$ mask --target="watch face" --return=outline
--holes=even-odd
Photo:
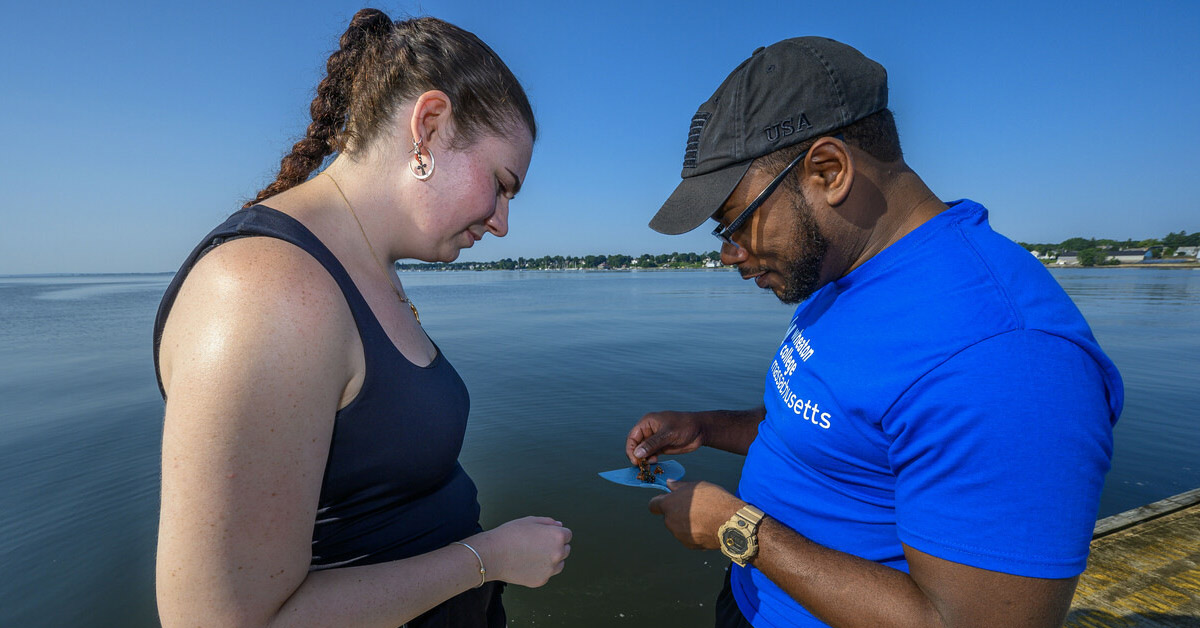
[[[748,550],[747,538],[739,531],[735,529],[727,529],[722,536],[722,542],[727,549],[732,553],[736,555],[745,554]]]

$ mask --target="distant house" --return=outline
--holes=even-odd
[[[1079,265],[1078,255],[1078,251],[1061,251],[1058,256],[1055,265],[1062,266],[1068,266]]]
[[[1176,248],[1175,256],[1185,256],[1194,258],[1200,256],[1200,246],[1185,246]]]
[[[706,258],[704,262],[704,268],[717,268],[721,267],[721,263],[718,261]]]
[[[1109,253],[1109,257],[1116,259],[1120,263],[1125,264],[1140,263],[1152,257],[1152,253],[1147,249],[1142,249],[1134,249],[1120,250]]]

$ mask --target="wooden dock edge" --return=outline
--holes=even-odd
[[[1093,539],[1099,538],[1144,522],[1152,520],[1200,503],[1200,487],[1156,502],[1133,509],[1099,520],[1094,528]]]

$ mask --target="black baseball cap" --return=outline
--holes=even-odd
[[[679,186],[648,224],[657,232],[672,235],[688,232],[708,220],[727,199],[756,158],[848,125],[887,107],[887,74],[882,66],[846,44],[822,37],[797,37],[757,49],[729,75],[692,118]]]

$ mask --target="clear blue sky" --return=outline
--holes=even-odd
[[[527,87],[539,118],[540,134],[527,184],[512,208],[510,236],[486,239],[461,259],[713,250],[715,243],[704,228],[682,237],[660,236],[644,225],[677,183],[689,118],[729,71],[756,48],[790,36],[823,35],[851,43],[890,71],[891,99],[908,161],[943,199],[970,197],[990,207],[994,228],[1018,241],[1056,242],[1071,237],[1144,238],[1200,229],[1197,153],[1200,148],[1200,2],[1005,2],[986,9],[967,2],[808,2],[494,2],[449,0],[424,3],[393,1],[372,4],[394,16],[432,14],[475,32],[501,55]],[[167,3],[100,2],[6,3],[0,28],[0,139],[0,273],[147,272],[174,270],[196,240],[274,177],[279,158],[306,127],[308,104],[330,51],[359,3],[303,0],[273,4],[249,2]]]

